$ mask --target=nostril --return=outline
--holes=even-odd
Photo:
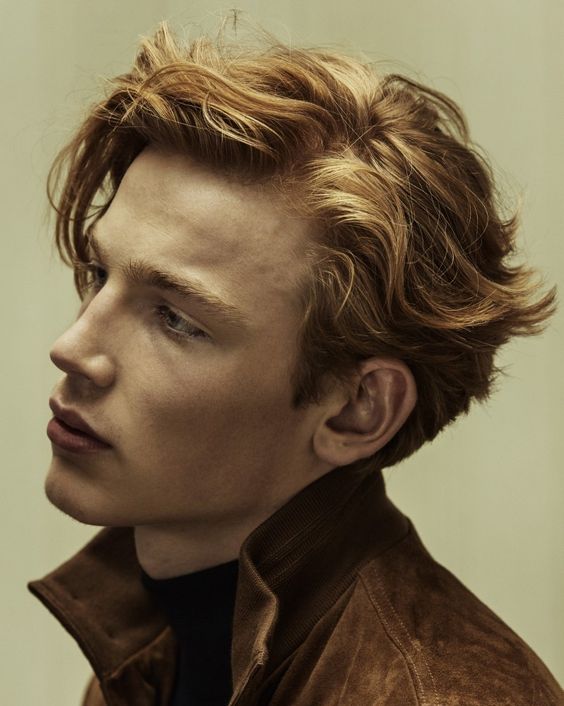
[[[51,360],[55,366],[70,377],[74,377],[78,380],[87,381],[97,387],[102,388],[110,387],[113,383],[115,374],[115,366],[110,356],[95,353],[90,355],[74,353],[72,355],[68,353],[63,354],[60,350],[52,349],[49,355]]]

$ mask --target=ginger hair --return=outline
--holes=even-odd
[[[59,153],[50,169],[47,192],[56,213],[55,240],[61,259],[74,268],[74,283],[82,298],[87,276],[83,265],[89,261],[87,224],[95,222],[107,209],[127,168],[145,146],[154,144],[196,157],[209,165],[244,178],[277,185],[300,196],[301,207],[317,226],[302,290],[303,320],[298,336],[298,354],[292,374],[295,408],[319,402],[335,383],[346,385],[360,360],[374,356],[390,356],[405,361],[417,381],[417,405],[397,434],[375,455],[352,464],[359,473],[397,464],[468,409],[471,401],[488,399],[500,369],[493,360],[498,349],[512,337],[539,333],[556,307],[556,287],[542,294],[542,280],[530,266],[508,262],[516,251],[515,237],[519,222],[518,211],[503,219],[492,168],[470,140],[467,122],[459,105],[442,93],[398,73],[381,74],[371,65],[339,53],[316,49],[294,49],[273,40],[267,47],[247,49],[204,36],[181,43],[163,21],[151,38],[143,38],[131,70],[110,80],[106,97],[90,107],[75,135]]]

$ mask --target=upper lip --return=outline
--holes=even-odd
[[[49,399],[49,405],[54,415],[68,425],[85,433],[104,443],[109,445],[109,442],[96,433],[92,427],[87,423],[77,411],[72,409],[63,407],[58,401],[53,398]]]

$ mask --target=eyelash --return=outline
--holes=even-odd
[[[185,343],[189,340],[198,339],[205,339],[209,338],[209,334],[194,326],[187,320],[177,314],[169,307],[165,305],[155,306],[155,312],[159,320],[159,324],[166,334],[172,338]],[[106,272],[105,268],[91,262],[89,263],[80,263],[76,269],[82,271],[92,279],[85,284],[84,291],[91,291],[98,292],[104,285],[97,282],[96,275],[99,270]],[[182,333],[174,329],[167,325],[166,318],[170,313],[179,320],[193,332],[190,333]]]

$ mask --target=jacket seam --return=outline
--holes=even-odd
[[[429,703],[422,677],[419,672],[415,661],[410,653],[409,647],[421,658],[432,685],[433,695],[433,702],[435,706],[439,706],[438,695],[434,678],[428,662],[423,651],[416,645],[400,617],[383,589],[380,579],[377,583],[377,587],[381,596],[405,635],[407,646],[400,636],[399,631],[395,630],[392,621],[388,619],[381,603],[367,584],[363,576],[358,574],[363,586],[376,611],[386,633],[401,654],[408,667],[416,694],[418,702],[423,706]],[[419,690],[421,698],[417,696]]]

